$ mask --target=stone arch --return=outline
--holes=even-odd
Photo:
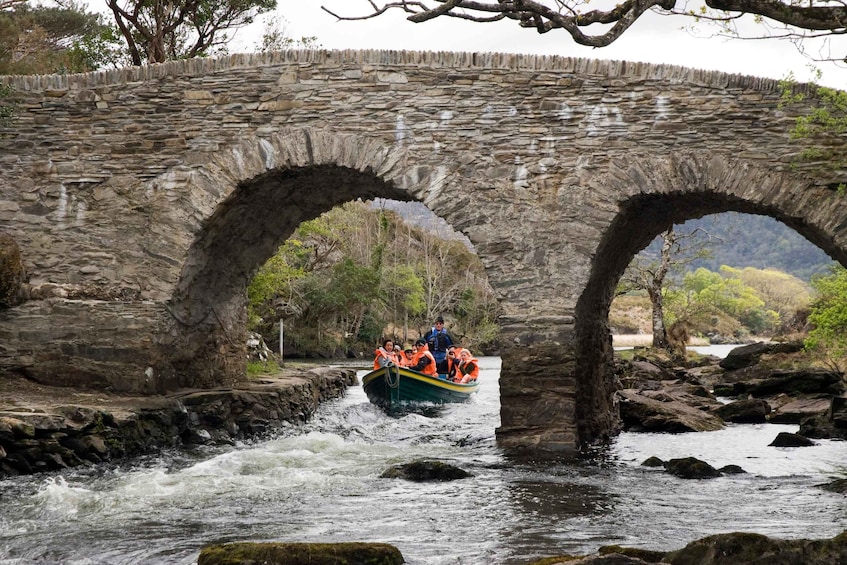
[[[600,240],[593,258],[589,277],[575,308],[575,332],[577,352],[577,434],[582,444],[601,439],[615,428],[614,385],[611,369],[612,350],[608,316],[616,284],[633,257],[661,233],[673,225],[711,214],[732,211],[773,217],[789,226],[843,265],[847,265],[847,223],[844,219],[847,203],[837,191],[788,172],[757,167],[722,156],[687,154],[661,158],[632,159],[614,175],[598,180],[606,189],[617,194],[617,210]]]
[[[361,136],[338,134],[307,128],[288,131],[267,138],[251,137],[217,154],[214,159],[191,170],[190,175],[194,239],[188,250],[172,296],[164,306],[173,322],[160,344],[168,353],[175,382],[183,386],[202,386],[237,381],[245,375],[246,288],[255,273],[300,224],[347,201],[380,197],[397,200],[426,199],[429,191],[437,192],[442,179],[433,173],[434,168],[413,164],[430,161],[422,158],[413,159],[402,145],[388,146]]]

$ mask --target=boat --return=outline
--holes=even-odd
[[[448,381],[444,376],[436,377],[424,374],[407,368],[392,365],[369,372],[362,379],[362,385],[369,400],[376,405],[385,406],[391,406],[414,403],[431,403],[436,404],[465,402],[479,387],[478,381],[464,384]]]

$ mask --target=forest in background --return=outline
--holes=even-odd
[[[280,319],[284,321],[284,351],[286,356],[316,356],[339,357],[372,353],[381,338],[388,337],[406,345],[427,331],[436,317],[443,316],[453,340],[477,351],[493,351],[497,335],[497,303],[479,259],[466,243],[454,236],[442,237],[433,231],[404,221],[394,210],[375,204],[353,201],[302,224],[259,271],[248,288],[250,329],[262,335],[268,343],[278,343]]]
[[[807,282],[815,275],[827,274],[835,262],[829,256],[798,233],[781,222],[768,216],[726,212],[688,221],[680,226],[679,230],[692,231],[698,228],[711,236],[709,247],[712,255],[694,260],[690,265],[692,270],[701,267],[717,272],[722,265],[738,268],[775,269],[795,276]],[[647,249],[655,249],[662,244],[658,237]]]
[[[279,319],[284,320],[286,356],[337,356],[370,351],[381,338],[390,337],[402,343],[411,341],[427,330],[435,316],[443,315],[454,337],[481,352],[497,351],[497,303],[470,241],[420,203],[379,200],[371,202],[351,202],[301,226],[259,273],[250,288],[250,327],[274,345],[279,340]],[[812,295],[811,276],[829,273],[833,263],[829,257],[787,226],[769,217],[726,213],[687,222],[678,229],[707,234],[707,252],[677,265],[668,276],[666,294],[668,325],[684,319],[693,333],[718,342],[799,330],[805,323]],[[614,333],[651,333],[651,301],[643,293],[629,292],[614,299],[609,322]],[[649,256],[661,241],[661,237],[639,255]]]

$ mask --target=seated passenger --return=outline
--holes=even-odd
[[[403,349],[399,343],[394,343],[394,355],[396,364],[402,367],[408,366],[409,359],[404,355]]]
[[[476,381],[479,376],[479,364],[478,359],[474,358],[470,350],[464,349],[461,353],[461,363],[458,368],[458,372],[461,373],[461,378],[457,381],[463,384]]]
[[[390,363],[397,365],[397,360],[394,354],[394,345],[392,339],[385,339],[382,346],[375,351],[374,370],[384,367]]]
[[[424,374],[437,377],[438,376],[435,359],[431,352],[429,352],[427,344],[423,339],[418,339],[415,343],[415,351],[409,368]]]
[[[452,345],[447,350],[447,380],[453,381],[457,380],[455,375],[459,374],[457,369],[461,361],[460,355],[463,350],[463,348]]]

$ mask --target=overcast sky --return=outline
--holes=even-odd
[[[730,40],[714,37],[696,38],[679,28],[692,23],[688,18],[647,14],[609,47],[594,49],[577,45],[565,31],[554,31],[541,35],[531,30],[519,28],[515,22],[501,22],[490,24],[466,22],[444,17],[425,23],[416,24],[406,21],[402,12],[394,11],[367,21],[339,22],[320,8],[326,6],[338,13],[349,15],[365,14],[369,8],[367,0],[278,0],[278,14],[285,18],[287,34],[292,37],[316,36],[321,47],[333,49],[379,49],[532,53],[564,56],[663,63],[780,79],[792,70],[797,80],[810,80],[809,60],[800,55],[789,42],[774,40]],[[820,83],[843,89],[847,88],[847,70],[826,63],[818,65],[824,73]],[[238,34],[234,51],[253,50],[261,35],[262,26],[255,25]],[[703,28],[702,35],[714,32],[714,28]],[[839,40],[847,53],[847,40]]]

